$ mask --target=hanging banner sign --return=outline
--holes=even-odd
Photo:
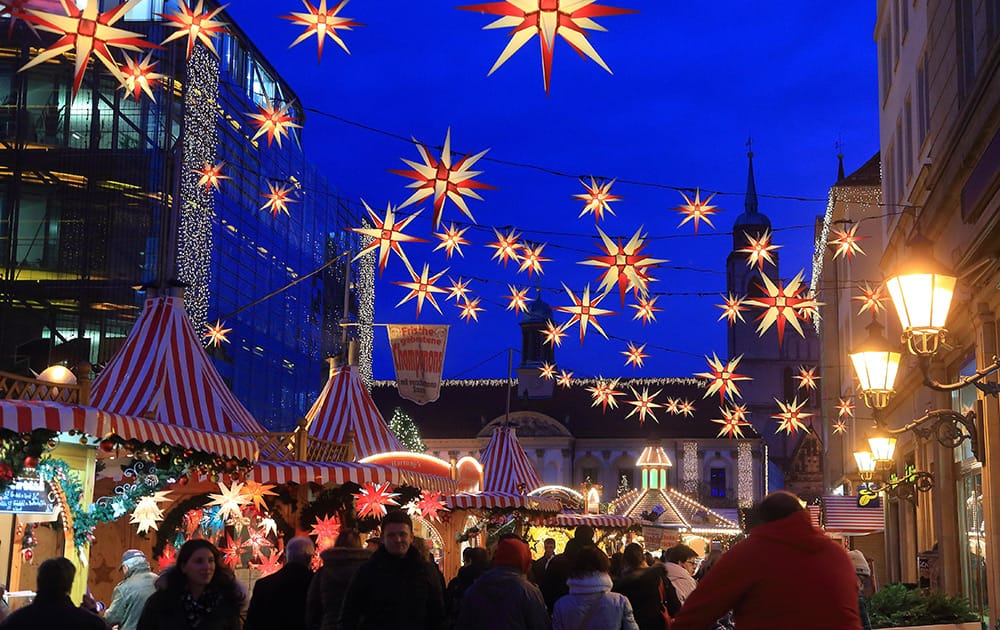
[[[448,330],[448,325],[388,324],[387,328],[396,377],[397,388],[400,396],[421,405],[436,401],[439,397]]]

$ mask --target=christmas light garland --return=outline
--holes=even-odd
[[[751,443],[744,441],[738,441],[737,446],[737,501],[738,507],[747,508],[751,507],[754,502],[754,489],[753,476],[754,470]]]
[[[683,457],[682,482],[683,492],[689,494],[693,494],[697,493],[699,480],[697,454],[698,446],[697,442],[689,441],[683,442]]]

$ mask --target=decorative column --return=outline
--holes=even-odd
[[[984,442],[984,460],[982,470],[982,491],[984,497],[992,497],[1000,492],[1000,472],[997,468],[1000,463],[1000,413],[997,397],[981,397],[982,416],[979,420]],[[993,500],[983,500],[985,532],[988,608],[991,612],[989,627],[994,627],[1000,615],[1000,562],[996,562],[1000,555],[1000,510]],[[998,350],[996,323],[995,315],[987,304],[978,302],[974,318],[976,333],[976,362],[978,366],[988,365]],[[995,375],[986,379],[995,382]]]

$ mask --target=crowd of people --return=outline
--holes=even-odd
[[[554,539],[544,540],[542,556],[533,561],[529,544],[514,534],[501,535],[490,556],[484,548],[465,548],[461,570],[447,585],[424,540],[414,537],[411,518],[403,511],[390,512],[382,521],[381,538],[367,541],[365,547],[357,530],[342,530],[333,547],[321,551],[322,567],[314,573],[310,565],[316,551],[310,538],[294,537],[285,546],[286,563],[279,571],[256,582],[251,596],[222,560],[219,550],[207,540],[191,540],[180,547],[175,565],[157,576],[142,551],[127,550],[120,559],[123,576],[103,617],[89,594],[78,608],[69,597],[76,569],[64,558],[49,559],[39,565],[35,600],[0,622],[0,629],[239,630],[324,630],[437,629],[514,630],[773,630],[808,628],[815,630],[867,630],[863,593],[870,584],[870,570],[862,553],[848,552],[813,526],[801,500],[786,491],[769,494],[754,511],[750,535],[727,551],[712,550],[703,558],[689,546],[678,543],[657,557],[635,542],[609,557],[595,544],[593,528],[580,526],[558,555]]]

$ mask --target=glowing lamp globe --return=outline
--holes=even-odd
[[[895,392],[894,385],[902,354],[895,350],[884,337],[881,332],[882,326],[874,321],[868,326],[869,338],[854,352],[849,354],[866,404],[873,409],[881,409],[886,407],[889,400]]]
[[[903,336],[911,353],[920,356],[933,355],[938,349],[941,340],[947,332],[945,326],[957,279],[940,263],[933,258],[930,242],[919,236],[910,243],[911,257],[895,274],[886,281],[886,286],[899,318],[903,331]]]
[[[853,453],[859,474],[864,481],[870,481],[872,478],[876,467],[875,460],[870,451],[858,451]]]
[[[868,438],[869,446],[871,450],[871,454],[876,464],[892,462],[896,444],[896,438],[890,436],[884,432],[880,432],[875,435]]]
[[[37,376],[37,380],[54,385],[77,385],[77,379],[73,372],[61,365],[54,365],[45,369]]]

